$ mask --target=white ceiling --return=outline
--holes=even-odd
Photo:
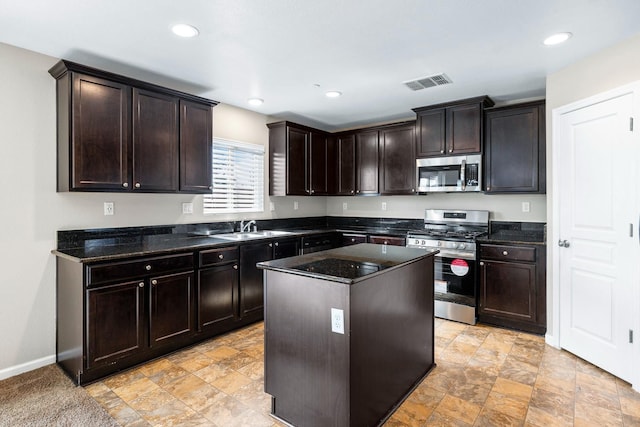
[[[0,0],[0,42],[160,84],[225,103],[328,130],[412,117],[411,108],[487,94],[498,103],[544,96],[546,76],[584,57],[640,32],[640,0],[159,0]],[[443,72],[453,80],[453,84],[413,92],[403,85],[403,81]],[[168,31],[171,23],[191,23],[201,31],[196,39],[180,39]],[[559,31],[569,31],[575,35],[563,45],[548,48],[541,43],[546,36]],[[249,97],[264,98],[265,104],[253,108],[246,103]],[[334,99],[324,97],[324,92],[331,89],[342,91],[344,96]]]

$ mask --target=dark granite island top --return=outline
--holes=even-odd
[[[381,425],[434,367],[434,304],[433,300],[434,252],[410,248],[368,244],[361,244],[257,264],[265,273],[265,391],[272,396],[272,415],[298,427],[348,426],[352,427]]]
[[[369,275],[379,273],[389,269],[398,268],[404,264],[435,255],[439,251],[428,251],[420,249],[386,245],[364,244],[359,244],[305,255],[258,263],[260,268],[273,270],[347,284],[352,284],[367,279]]]

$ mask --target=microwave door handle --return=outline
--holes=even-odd
[[[466,189],[466,160],[462,160],[461,165],[460,176],[461,180],[462,190],[465,191]]]

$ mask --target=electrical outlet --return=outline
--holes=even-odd
[[[386,202],[382,202],[381,207],[382,211],[386,211],[387,209],[387,204]]]
[[[186,203],[182,203],[182,213],[185,214],[193,214],[193,203],[189,202],[184,202]]]
[[[340,334],[344,334],[344,311],[341,309],[331,308],[331,328],[332,332]]]
[[[298,201],[294,201],[294,210],[298,210],[299,206],[299,205]]]
[[[274,211],[275,209],[274,202],[269,202],[270,211]]]
[[[114,202],[104,202],[104,215],[106,216],[110,216],[114,215]]]
[[[522,212],[530,212],[530,202],[522,202]]]
[[[348,210],[348,203],[344,202],[342,205],[343,212],[344,211]]]

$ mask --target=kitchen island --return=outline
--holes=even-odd
[[[265,273],[265,391],[272,396],[272,415],[296,427],[356,426],[381,425],[430,371],[434,367],[433,256],[437,251],[371,244],[361,244],[306,255],[258,263]]]

